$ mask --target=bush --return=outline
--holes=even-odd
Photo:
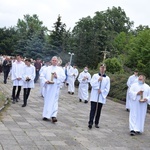
[[[124,74],[110,74],[109,77],[110,77],[110,81],[111,85],[109,95],[110,97],[118,99],[124,101],[126,101],[126,97],[127,85],[126,83],[129,76]]]
[[[106,64],[107,68],[108,71],[113,74],[118,73],[123,73],[123,67],[117,58],[109,58],[103,62]]]

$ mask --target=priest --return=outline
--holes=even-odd
[[[136,135],[136,133],[138,134],[143,132],[144,130],[144,126],[145,120],[147,109],[147,104],[150,103],[150,87],[145,82],[145,77],[144,75],[140,75],[138,78],[138,83],[135,83],[130,87],[129,94],[131,100],[130,107],[129,121],[130,135],[132,136]]]
[[[58,103],[60,87],[62,82],[64,82],[64,81],[66,77],[64,72],[62,68],[58,66],[57,67],[58,62],[58,58],[55,56],[53,56],[51,60],[51,66],[48,67],[43,70],[40,76],[41,79],[43,83],[44,89],[45,87],[44,94],[44,101],[43,116],[43,120],[45,121],[49,119],[51,119],[53,123],[58,121],[57,120],[58,104]]]

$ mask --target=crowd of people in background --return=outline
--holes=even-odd
[[[51,60],[47,59],[43,61],[38,58],[35,60],[26,58],[22,58],[22,56],[18,55],[15,57],[10,56],[0,55],[0,75],[3,71],[3,83],[6,84],[9,77],[12,81],[12,103],[14,104],[20,100],[20,92],[23,87],[23,102],[22,107],[26,107],[28,99],[30,95],[31,89],[34,88],[35,84],[39,82],[39,93],[44,99],[43,113],[42,116],[44,121],[50,120],[54,123],[57,122],[58,102],[59,98],[60,90],[63,86],[68,89],[66,91],[70,96],[75,94],[77,92],[79,102],[83,101],[86,105],[90,100],[90,108],[88,126],[91,130],[94,123],[96,128],[99,128],[99,122],[101,114],[102,106],[106,103],[106,99],[109,93],[110,87],[110,78],[105,74],[106,68],[106,64],[102,63],[97,73],[92,76],[91,75],[88,70],[88,66],[85,66],[81,72],[79,72],[75,64],[72,66],[69,61],[63,68],[61,59],[55,56],[52,57]],[[150,86],[145,83],[146,77],[142,74],[138,75],[138,70],[134,70],[134,74],[129,77],[127,81],[127,85],[128,87],[126,97],[126,109],[129,113],[129,128],[131,136],[144,132],[144,126],[147,109],[147,104],[150,104]],[[75,81],[79,81],[79,86],[78,91],[75,91]],[[91,93],[89,93],[89,85],[91,85]]]

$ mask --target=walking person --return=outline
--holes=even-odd
[[[41,61],[38,57],[36,61],[34,64],[36,72],[36,75],[34,80],[35,84],[38,80],[39,78],[39,72],[42,66]]]
[[[129,77],[127,81],[127,85],[128,87],[126,95],[126,110],[129,111],[130,109],[130,100],[131,102],[129,95],[129,90],[132,84],[139,82],[138,81],[138,71],[137,68],[134,72],[134,74]]]
[[[106,65],[105,64],[101,64],[100,67],[100,72],[96,74],[93,75],[90,83],[92,87],[90,98],[91,103],[91,107],[90,112],[88,125],[89,129],[91,129],[93,124],[93,119],[94,121],[96,129],[97,128],[99,128],[99,121],[101,113],[102,106],[106,103],[106,98],[109,92],[110,88],[110,79],[105,73],[106,69]]]
[[[21,88],[23,84],[22,76],[23,76],[24,67],[25,63],[22,61],[22,57],[19,55],[16,56],[16,60],[12,65],[12,71],[11,78],[13,82],[13,86],[12,93],[13,104],[15,104],[15,102],[18,102],[21,90]],[[16,88],[18,88],[17,90],[17,94],[16,92]]]
[[[31,60],[30,59],[26,59],[25,62],[24,70],[23,71],[23,78],[22,76],[23,82],[23,103],[22,107],[26,107],[28,98],[30,94],[31,88],[34,88],[34,84],[35,72],[35,67],[31,64]]]
[[[140,75],[138,78],[138,82],[131,85],[129,92],[129,97],[130,95],[131,101],[129,119],[129,123],[130,135],[133,136],[136,134],[138,134],[144,132],[144,125],[146,116],[147,108],[147,104],[150,104],[150,86],[145,83],[145,77],[144,75]]]
[[[84,101],[84,103],[88,103],[89,94],[88,89],[89,89],[89,85],[91,78],[91,76],[89,72],[88,71],[88,67],[86,67],[85,66],[84,71],[82,71],[79,75],[78,79],[79,83],[78,93],[79,101],[80,103],[83,99]]]
[[[3,62],[3,66],[2,64],[4,76],[4,84],[8,83],[7,82],[7,79],[12,65],[12,64],[10,59],[7,55],[4,61]]]
[[[61,83],[63,83],[66,77],[64,72],[62,68],[63,67],[57,66],[58,62],[58,58],[55,56],[53,56],[51,60],[51,66],[48,67],[43,70],[40,76],[41,79],[45,88],[44,93],[44,101],[43,116],[43,120],[45,121],[51,119],[53,123],[57,122],[58,103],[59,95],[59,94]]]
[[[45,60],[44,64],[41,68],[39,72],[39,75],[41,75],[43,71],[43,70],[49,66],[50,66],[50,60],[48,59],[46,60]],[[44,96],[44,88],[41,78],[40,80],[40,94],[43,98]]]
[[[67,72],[68,76],[68,84],[69,82],[68,89],[68,93],[72,95],[74,94],[75,90],[75,84],[74,86],[75,82],[75,81],[78,75],[78,69],[76,67],[78,66],[74,65],[73,66],[72,68],[71,66],[69,70],[68,68],[68,74]]]
[[[65,86],[68,86],[67,80],[68,76],[68,64],[67,62],[63,68],[64,71],[66,76],[64,83]]]

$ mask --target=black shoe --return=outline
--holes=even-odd
[[[141,134],[141,132],[137,131],[134,132],[137,134]]]
[[[129,109],[126,109],[127,112],[129,112]]]
[[[135,131],[132,130],[131,132],[130,130],[130,134],[131,136],[135,136]]]
[[[74,95],[74,92],[72,92],[72,95]]]
[[[92,129],[92,125],[90,124],[88,125],[89,129]]]
[[[24,105],[23,103],[22,107],[26,107],[25,103]]]
[[[80,100],[79,98],[79,102],[82,102],[81,98]]]
[[[45,117],[42,119],[45,121],[49,120]]]
[[[96,123],[95,126],[96,128],[100,128],[99,127]]]
[[[12,103],[15,104],[15,100],[14,98]]]
[[[18,101],[21,99],[18,97],[15,99]]]
[[[70,94],[69,90],[68,93],[69,94]]]
[[[88,103],[87,99],[86,101],[85,99],[84,103]]]
[[[53,123],[57,122],[57,121],[56,117],[52,117],[52,121]]]

